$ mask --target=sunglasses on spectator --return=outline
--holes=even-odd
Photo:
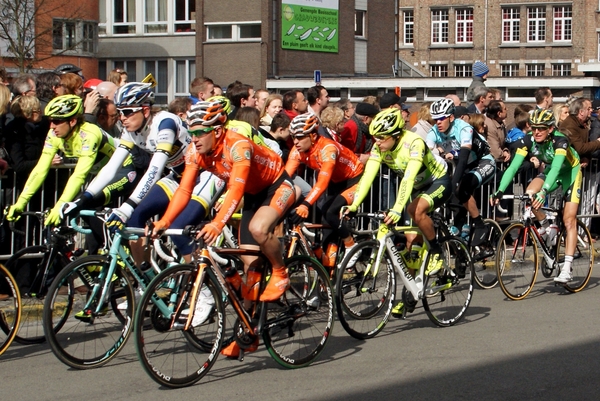
[[[190,130],[188,130],[188,132],[191,136],[196,137],[202,137],[211,132],[215,130],[217,128],[216,126],[214,127],[201,128]]]
[[[131,115],[140,111],[144,108],[142,107],[137,107],[133,108],[126,108],[118,109],[118,110],[121,115],[122,116],[126,118],[130,117]]]

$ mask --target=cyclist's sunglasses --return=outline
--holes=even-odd
[[[59,125],[68,121],[70,120],[68,119],[49,119],[50,123],[55,125]]]
[[[383,141],[387,139],[393,135],[373,135],[373,138],[376,140]]]
[[[297,139],[299,140],[303,139],[307,137],[309,137],[310,134],[300,133],[296,134],[292,133],[290,134],[293,139]]]
[[[442,116],[444,117],[435,118],[434,121],[443,121],[447,119],[448,118],[450,117],[448,116]]]
[[[218,127],[214,126],[212,127],[192,129],[188,129],[188,132],[191,136],[196,137],[202,137],[207,134],[213,131]]]
[[[121,115],[122,116],[126,118],[130,117],[131,115],[140,111],[144,108],[142,107],[134,107],[132,108],[119,108],[118,110]]]

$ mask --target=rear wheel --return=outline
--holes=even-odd
[[[576,248],[574,253],[571,271],[572,271],[573,280],[563,285],[567,290],[574,293],[582,290],[588,284],[592,271],[594,258],[594,254],[592,238],[588,228],[581,221],[577,220],[577,224],[578,232]],[[564,228],[557,239],[557,253],[556,257],[559,265],[564,264],[566,231]],[[557,273],[560,273],[560,269],[557,269]]]
[[[520,300],[525,298],[531,291],[533,287],[537,276],[538,268],[538,250],[534,232],[528,227],[521,223],[516,223],[509,226],[503,233],[500,239],[502,243],[506,244],[508,235],[512,237],[514,241],[512,246],[506,245],[502,250],[497,252],[496,257],[496,261],[497,275],[501,289],[508,298],[514,300]]]
[[[434,275],[426,277],[423,301],[424,308],[431,321],[440,326],[445,327],[454,325],[461,320],[469,306],[472,298],[474,283],[473,265],[468,248],[462,240],[450,237],[441,242],[443,252],[444,268]]]
[[[297,368],[306,366],[313,362],[323,350],[330,336],[334,320],[333,299],[333,292],[329,278],[323,267],[314,259],[303,256],[296,256],[285,261],[291,283],[290,287],[279,301],[263,305],[268,308],[266,321],[263,330],[263,339],[268,350],[273,359],[283,366],[289,368]],[[306,284],[312,290],[306,291]]]
[[[0,350],[0,355],[2,355],[10,345],[17,333],[21,320],[21,302],[20,293],[17,287],[17,283],[8,270],[2,265],[0,265]]]
[[[488,228],[488,233],[487,242],[478,246],[471,247],[471,253],[473,261],[474,273],[474,279],[478,286],[483,289],[490,289],[496,286],[498,282],[495,263],[497,248],[500,247],[500,252],[504,252],[505,243],[499,241],[502,234],[502,230],[497,222],[492,219],[485,219],[484,223]]]
[[[389,319],[395,297],[396,286],[394,270],[390,259],[385,251],[382,257],[377,272],[374,271],[376,267],[376,259],[380,244],[375,239],[360,243],[347,254],[338,270],[335,297],[338,316],[343,327],[350,335],[358,339],[365,339],[374,337],[384,328]],[[349,259],[358,254],[357,264],[349,268],[346,267]]]
[[[44,306],[44,330],[52,350],[59,360],[76,369],[86,369],[104,365],[116,356],[126,342],[131,332],[133,311],[135,303],[132,284],[122,269],[116,268],[108,286],[107,300],[100,299],[105,280],[100,277],[109,267],[108,256],[95,255],[79,259],[66,266],[51,284]],[[52,329],[60,319],[65,319],[64,325],[57,333]],[[114,309],[114,305],[127,305],[125,310]]]

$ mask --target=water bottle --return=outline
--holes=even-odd
[[[470,225],[468,224],[464,224],[461,230],[461,232],[460,234],[463,239],[467,241],[469,240],[470,234]]]
[[[453,236],[458,236],[460,233],[459,229],[455,226],[451,226],[449,229],[450,235]]]
[[[557,239],[558,230],[558,226],[555,224],[551,224],[546,231],[547,233],[547,237],[546,242],[548,246],[552,246],[556,245]]]

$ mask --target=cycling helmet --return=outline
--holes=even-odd
[[[532,127],[552,127],[556,124],[555,118],[552,111],[544,109],[536,109],[530,116],[529,122]]]
[[[446,98],[438,100],[432,103],[430,107],[430,112],[432,119],[436,120],[444,117],[448,117],[454,114],[455,110],[455,106],[453,100]]]
[[[290,124],[290,133],[294,136],[304,137],[312,133],[316,134],[318,129],[319,123],[318,117],[314,114],[309,112],[294,117]]]
[[[224,96],[223,96],[217,95],[219,96],[213,96],[206,100],[212,102],[219,102],[221,103],[226,114],[229,115],[230,112],[231,114],[231,103],[230,99]]]
[[[44,111],[46,116],[51,119],[68,119],[76,117],[83,113],[83,101],[81,97],[68,94],[70,95],[63,95],[53,98],[47,105]]]
[[[227,120],[227,116],[221,102],[214,100],[216,101],[201,101],[192,106],[190,110],[187,113],[187,122],[189,127],[196,125],[211,126],[224,124]]]
[[[153,104],[155,95],[151,89],[152,85],[151,83],[132,82],[119,87],[115,93],[114,98],[114,102],[117,107],[136,107]]]
[[[370,134],[375,137],[380,136],[396,136],[402,134],[405,122],[399,109],[393,108],[389,108],[381,111],[375,116],[369,127]]]

